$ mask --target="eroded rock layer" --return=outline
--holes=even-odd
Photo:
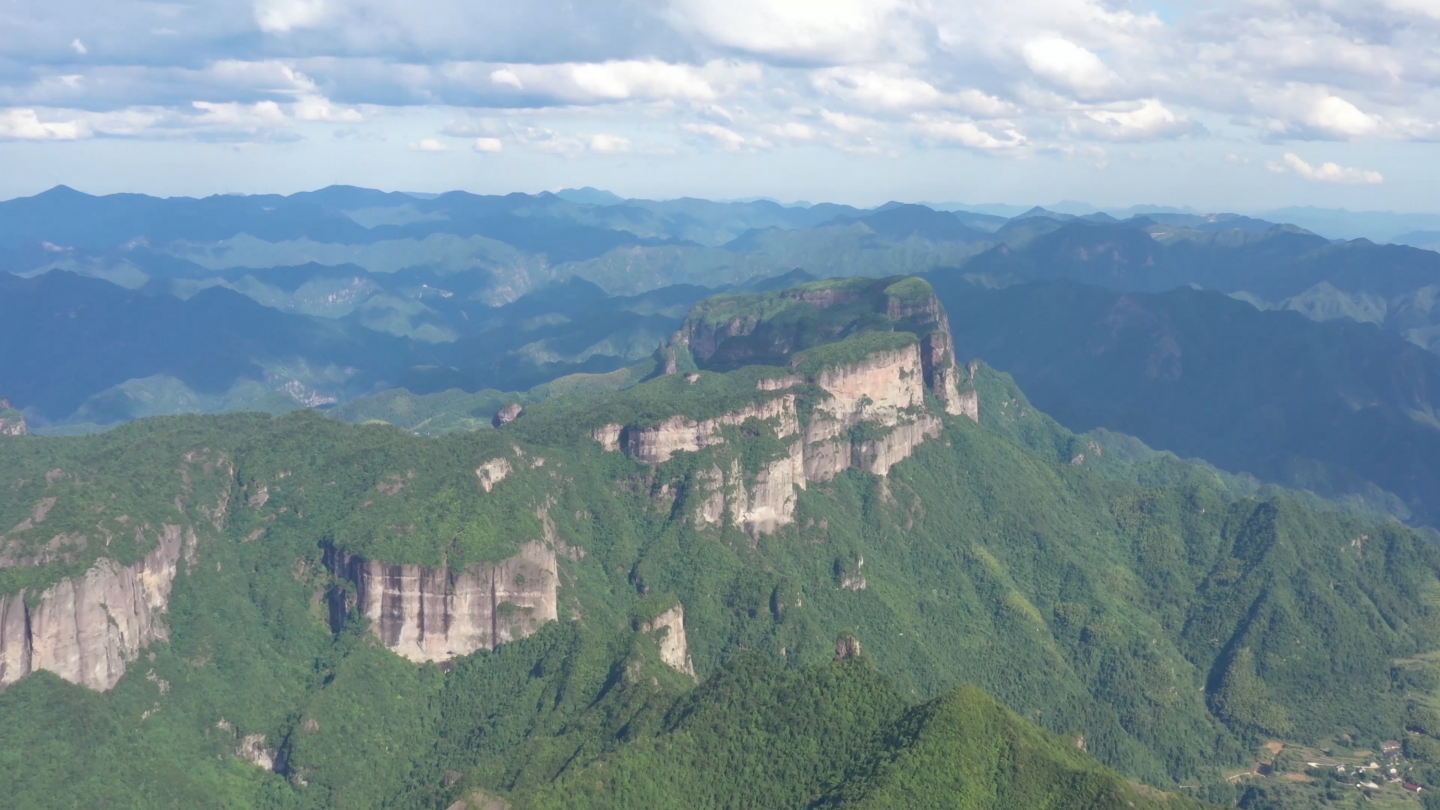
[[[473,565],[458,571],[450,568],[387,564],[331,551],[327,561],[334,573],[354,583],[356,604],[360,613],[369,619],[372,631],[387,648],[412,661],[444,661],[532,635],[541,625],[558,618],[558,572],[554,546],[537,540],[523,544],[516,555],[498,563]]]
[[[948,364],[927,372],[947,385],[953,395],[942,401],[947,411],[977,417],[954,382],[967,372],[950,362],[948,343],[939,340],[928,349],[921,343],[890,351],[878,351],[853,364],[824,368],[811,379],[792,377],[760,380],[757,390],[776,393],[775,397],[712,419],[696,421],[679,415],[647,428],[608,424],[594,430],[591,435],[608,451],[620,451],[642,463],[663,464],[677,452],[699,450],[726,442],[720,427],[741,424],[752,418],[770,422],[778,439],[787,440],[787,451],[746,476],[737,459],[725,467],[716,464],[696,475],[704,493],[693,518],[701,525],[717,525],[727,521],[757,538],[792,522],[798,494],[811,482],[826,481],[847,470],[857,469],[883,476],[924,441],[939,435],[944,425],[939,417],[926,410],[927,377],[925,351],[937,358],[943,346]],[[816,405],[802,429],[795,395],[786,390],[803,383],[816,385],[827,395]]]
[[[101,691],[112,688],[149,642],[168,638],[163,618],[181,556],[197,542],[193,530],[174,525],[163,526],[156,547],[139,562],[124,567],[111,559],[101,559],[80,579],[64,579],[28,600],[25,590],[0,599],[0,689],[36,671],[47,670],[71,682]]]

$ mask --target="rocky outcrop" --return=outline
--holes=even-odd
[[[29,435],[28,427],[22,414],[16,410],[9,399],[0,396],[0,436],[24,436]]]
[[[100,559],[82,578],[61,580],[35,596],[23,591],[0,598],[0,689],[35,671],[47,670],[71,682],[102,691],[112,688],[148,643],[169,637],[163,619],[179,561],[196,545],[195,531],[175,525],[164,525],[155,548],[140,561],[125,567],[109,559]]]
[[[732,469],[733,493],[728,501],[731,524],[738,526],[753,538],[772,533],[782,526],[792,522],[797,499],[796,488],[805,489],[807,484],[804,468],[803,444],[798,441],[791,445],[789,453],[773,460],[758,472],[747,488],[741,475],[737,459]]]
[[[391,564],[363,559],[330,549],[325,558],[333,573],[354,583],[355,608],[370,621],[372,631],[387,648],[415,662],[447,660],[527,637],[545,623],[558,619],[558,571],[554,545],[540,541],[523,543],[517,555],[497,563],[473,565],[459,571],[449,568]],[[348,610],[333,611],[343,616]]]
[[[924,410],[925,392],[920,346],[914,345],[899,350],[873,353],[857,364],[824,370],[814,381],[831,396],[818,404],[805,432],[805,477],[810,481],[825,481],[852,467],[884,476],[895,463],[908,457],[923,440],[938,435],[942,427],[939,419]],[[858,435],[853,432],[858,428],[865,428]]]
[[[591,438],[598,442],[605,451],[610,452],[619,451],[621,436],[624,429],[623,425],[613,423],[600,426],[591,431]]]
[[[245,735],[239,742],[235,751],[236,756],[249,762],[267,771],[274,771],[276,758],[278,753],[275,749],[267,747],[266,735],[259,733]]]
[[[614,425],[608,425],[591,432],[606,449],[622,449],[627,456],[647,464],[659,464],[668,461],[676,452],[687,451],[693,452],[724,441],[720,431],[722,427],[740,425],[750,419],[776,420],[776,434],[782,438],[798,433],[799,426],[794,395],[785,395],[709,419],[695,420],[676,415],[654,426],[642,427],[627,426],[616,430]]]
[[[942,313],[938,320],[939,328],[922,338],[920,347],[926,385],[949,415],[964,415],[979,423],[978,396],[973,387],[975,367],[961,368],[956,359],[948,321]]]
[[[497,457],[477,467],[475,471],[482,487],[487,492],[491,492],[494,486],[507,477],[512,470],[510,462],[505,457]]]
[[[687,675],[693,679],[697,678],[691,657],[688,652],[688,645],[685,633],[683,604],[676,605],[640,627],[641,631],[656,635],[662,661],[680,673]]]
[[[515,420],[521,417],[524,413],[523,407],[518,403],[512,402],[501,408],[492,418],[492,426],[498,428]]]
[[[788,392],[706,421],[674,416],[648,428],[608,424],[593,430],[591,436],[607,450],[624,452],[627,456],[648,464],[663,464],[679,452],[693,452],[726,442],[722,427],[740,425],[752,418],[771,421],[777,438],[789,441],[787,451],[747,477],[736,459],[724,467],[717,463],[695,474],[700,491],[694,516],[697,525],[719,525],[727,521],[757,538],[792,522],[798,492],[811,482],[826,481],[851,468],[883,476],[928,438],[938,436],[944,426],[939,418],[926,410],[926,386],[921,344],[912,344],[899,350],[874,352],[855,364],[824,368],[809,379],[794,375],[759,380],[757,390],[767,392]],[[800,425],[796,394],[787,391],[802,385],[815,385],[826,395],[816,403],[804,428]],[[964,402],[958,391],[953,401]]]

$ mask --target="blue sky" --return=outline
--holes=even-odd
[[[271,0],[101,3],[96,0],[0,1],[0,198],[30,194],[61,182],[88,191],[187,194],[302,190],[339,182],[402,190],[534,191],[592,184],[632,196],[770,197],[874,204],[888,199],[1028,203],[1073,199],[1114,206],[1144,202],[1241,211],[1293,204],[1440,212],[1440,3],[1435,0],[1009,0],[1000,4],[914,0],[546,0],[401,3],[390,0]]]

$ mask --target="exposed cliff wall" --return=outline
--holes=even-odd
[[[163,619],[179,561],[196,545],[194,530],[167,524],[160,529],[157,546],[140,561],[124,567],[109,559],[101,559],[82,578],[62,580],[28,599],[25,590],[0,599],[0,689],[33,672],[46,669],[71,682],[101,691],[111,689],[147,643],[168,638]]]
[[[662,661],[677,671],[687,675],[693,679],[697,678],[693,663],[688,652],[688,645],[684,625],[684,613],[683,604],[676,605],[640,627],[641,631],[656,635]]]
[[[920,443],[941,433],[941,419],[926,411],[926,384],[921,346],[913,343],[898,350],[873,352],[855,363],[823,368],[809,378],[798,376],[762,379],[756,384],[759,391],[778,392],[805,385],[817,386],[822,395],[801,427],[796,394],[787,393],[706,421],[676,416],[648,428],[607,423],[590,433],[607,451],[618,451],[647,464],[663,464],[681,451],[693,452],[726,442],[721,427],[739,425],[752,418],[774,421],[776,437],[787,441],[786,450],[746,476],[737,458],[725,465],[715,464],[695,475],[700,494],[693,517],[698,525],[735,524],[756,539],[792,522],[798,493],[811,482],[825,481],[851,468],[886,476],[893,465],[909,456]]]
[[[795,434],[799,429],[795,397],[786,395],[733,411],[712,419],[696,420],[677,415],[653,426],[643,427],[608,424],[592,431],[592,436],[607,450],[623,450],[626,455],[644,463],[659,464],[668,461],[675,452],[688,451],[693,452],[722,442],[721,427],[739,425],[752,418],[762,420],[777,419],[777,435],[783,437]]]
[[[412,661],[443,661],[532,635],[543,623],[558,619],[558,571],[554,546],[537,540],[523,544],[518,554],[499,563],[474,565],[459,571],[448,568],[390,564],[366,560],[331,550],[326,556],[332,572],[354,583],[358,611],[370,620],[372,630],[386,647]]]
[[[0,397],[0,436],[24,436],[29,434],[28,427],[21,413],[15,410],[11,401],[4,397]]]

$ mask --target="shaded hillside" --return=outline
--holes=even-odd
[[[249,409],[271,411],[338,403],[381,390],[403,386],[420,395],[455,388],[525,390],[566,375],[611,372],[649,358],[694,302],[713,292],[704,286],[675,286],[629,297],[607,296],[599,287],[577,278],[548,285],[501,307],[488,307],[431,283],[436,279],[401,273],[380,277],[358,269],[314,265],[270,271],[247,271],[234,281],[247,295],[220,286],[194,290],[184,300],[151,290],[132,291],[100,280],[54,271],[28,280],[0,273],[0,341],[29,347],[0,363],[0,384],[37,424],[106,424],[152,415]],[[358,309],[340,304],[358,288],[379,291]],[[446,342],[400,337],[377,330],[422,336],[443,331]],[[805,278],[802,273],[765,281],[778,289]]]
[[[960,356],[975,356],[1013,374],[1038,406],[1077,432],[1102,427],[1137,436],[1147,444],[1286,485],[1369,501],[1389,509],[1378,489],[1395,493],[1404,505],[1400,512],[1432,525],[1440,516],[1440,428],[1435,407],[1440,396],[1440,358],[1372,325],[1343,320],[1317,323],[1290,312],[1265,312],[1217,293],[1182,289],[1160,294],[1124,294],[1068,282],[1040,282],[987,291],[947,275],[935,281],[951,315]]]

